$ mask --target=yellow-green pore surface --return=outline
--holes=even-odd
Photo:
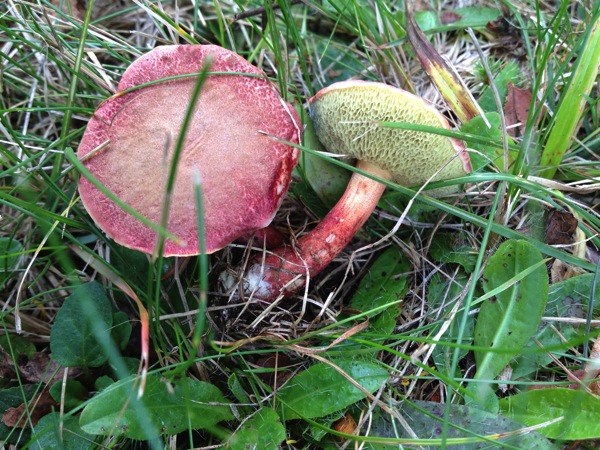
[[[378,126],[378,122],[389,122],[419,124],[440,128],[449,128],[448,123],[442,115],[423,99],[402,90],[381,83],[371,82],[349,81],[334,84],[320,91],[312,100],[312,115],[317,135],[328,151],[352,156],[376,165],[390,172],[394,181],[403,186],[417,186],[423,184],[438,171],[433,180],[447,179],[462,176],[471,169],[462,142],[438,134]]]

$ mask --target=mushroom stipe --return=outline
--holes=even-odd
[[[334,84],[322,90],[311,99],[311,113],[317,136],[329,152],[347,155],[358,159],[357,168],[376,177],[410,187],[430,181],[459,177],[472,170],[468,155],[462,142],[438,134],[379,127],[377,122],[396,122],[427,125],[447,129],[449,125],[445,118],[426,101],[403,90],[375,82],[348,81]],[[284,246],[269,253],[265,259],[255,257],[244,278],[244,293],[268,302],[291,295],[306,285],[306,280],[316,275],[340,253],[372,213],[385,189],[384,184],[354,171],[343,196],[316,228],[300,238],[294,248]],[[451,192],[451,188],[436,192],[438,195]]]

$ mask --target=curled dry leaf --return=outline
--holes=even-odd
[[[578,220],[570,212],[553,209],[548,212],[546,222],[544,242],[551,245],[568,245],[573,244],[573,237],[578,225]]]
[[[333,425],[333,429],[339,432],[347,434],[353,434],[357,427],[357,423],[348,411],[343,418],[339,420]],[[339,438],[343,441],[346,440],[343,438]]]
[[[28,382],[50,384],[62,379],[62,373],[58,370],[62,367],[46,354],[41,352],[36,352],[33,357],[23,364],[19,363],[18,368],[20,373]],[[75,377],[81,374],[82,370],[77,368],[73,368],[69,370],[70,377]]]
[[[516,87],[512,83],[508,83],[508,90],[506,100],[504,107],[507,126],[507,131],[510,136],[515,137],[521,136],[524,134],[526,122],[529,115],[530,106],[532,99],[532,94],[530,89],[525,89]]]
[[[35,426],[40,418],[51,412],[53,406],[57,405],[47,391],[44,391],[40,394],[36,395],[28,405],[28,412],[26,412],[26,405],[22,404],[17,407],[9,408],[2,414],[2,423],[11,428],[24,428],[29,427],[30,423]]]
[[[446,11],[441,14],[440,19],[441,23],[445,25],[457,22],[462,19],[462,15],[452,11]]]

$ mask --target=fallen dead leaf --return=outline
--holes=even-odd
[[[343,418],[334,423],[333,429],[339,432],[347,434],[353,434],[357,428],[357,424],[351,414],[347,412]],[[344,441],[344,438],[339,438],[343,441]]]
[[[4,351],[5,350],[0,349],[0,378],[5,379],[11,377],[15,371],[13,362],[11,357],[9,353]]]
[[[573,235],[577,229],[578,223],[577,219],[569,212],[556,209],[550,209],[547,214],[544,241],[550,245],[569,245],[573,244]]]
[[[445,25],[453,23],[458,21],[462,19],[462,15],[455,13],[457,12],[450,11],[446,11],[441,14],[440,18],[440,22]]]
[[[18,363],[19,373],[28,381],[34,383],[42,382],[46,384],[53,381],[56,381],[62,377],[58,372],[60,365],[53,360],[52,361],[46,353],[38,352],[33,355],[33,357],[24,363]]]
[[[509,82],[506,100],[504,107],[508,134],[513,137],[517,137],[524,134],[525,126],[529,114],[530,106],[532,99],[532,94],[530,89],[525,89],[519,88],[510,83]]]
[[[53,406],[57,405],[47,391],[43,391],[42,393],[35,396],[29,403],[29,414],[26,413],[26,407],[24,403],[17,407],[9,408],[5,411],[2,417],[2,423],[11,428],[27,428],[31,423],[34,427],[40,418],[51,412]]]

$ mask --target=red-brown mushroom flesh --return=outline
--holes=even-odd
[[[209,74],[202,87],[199,99],[194,108],[179,162],[171,201],[167,228],[179,241],[165,240],[164,256],[194,255],[199,253],[194,177],[196,170],[200,173],[204,209],[206,253],[212,253],[233,241],[269,224],[287,191],[293,170],[298,158],[298,150],[285,142],[299,143],[302,125],[294,108],[283,100],[261,71],[233,52],[214,45],[176,45],[159,47],[139,58],[126,70],[118,87],[118,93],[100,105],[87,127],[77,154],[91,174],[120,199],[154,223],[159,224],[165,200],[165,188],[175,146],[196,80],[195,76],[167,80],[125,92],[140,85],[171,77],[198,73],[210,57]],[[157,233],[112,202],[86,178],[81,177],[79,189],[84,205],[98,226],[121,245],[152,254],[157,241]]]

